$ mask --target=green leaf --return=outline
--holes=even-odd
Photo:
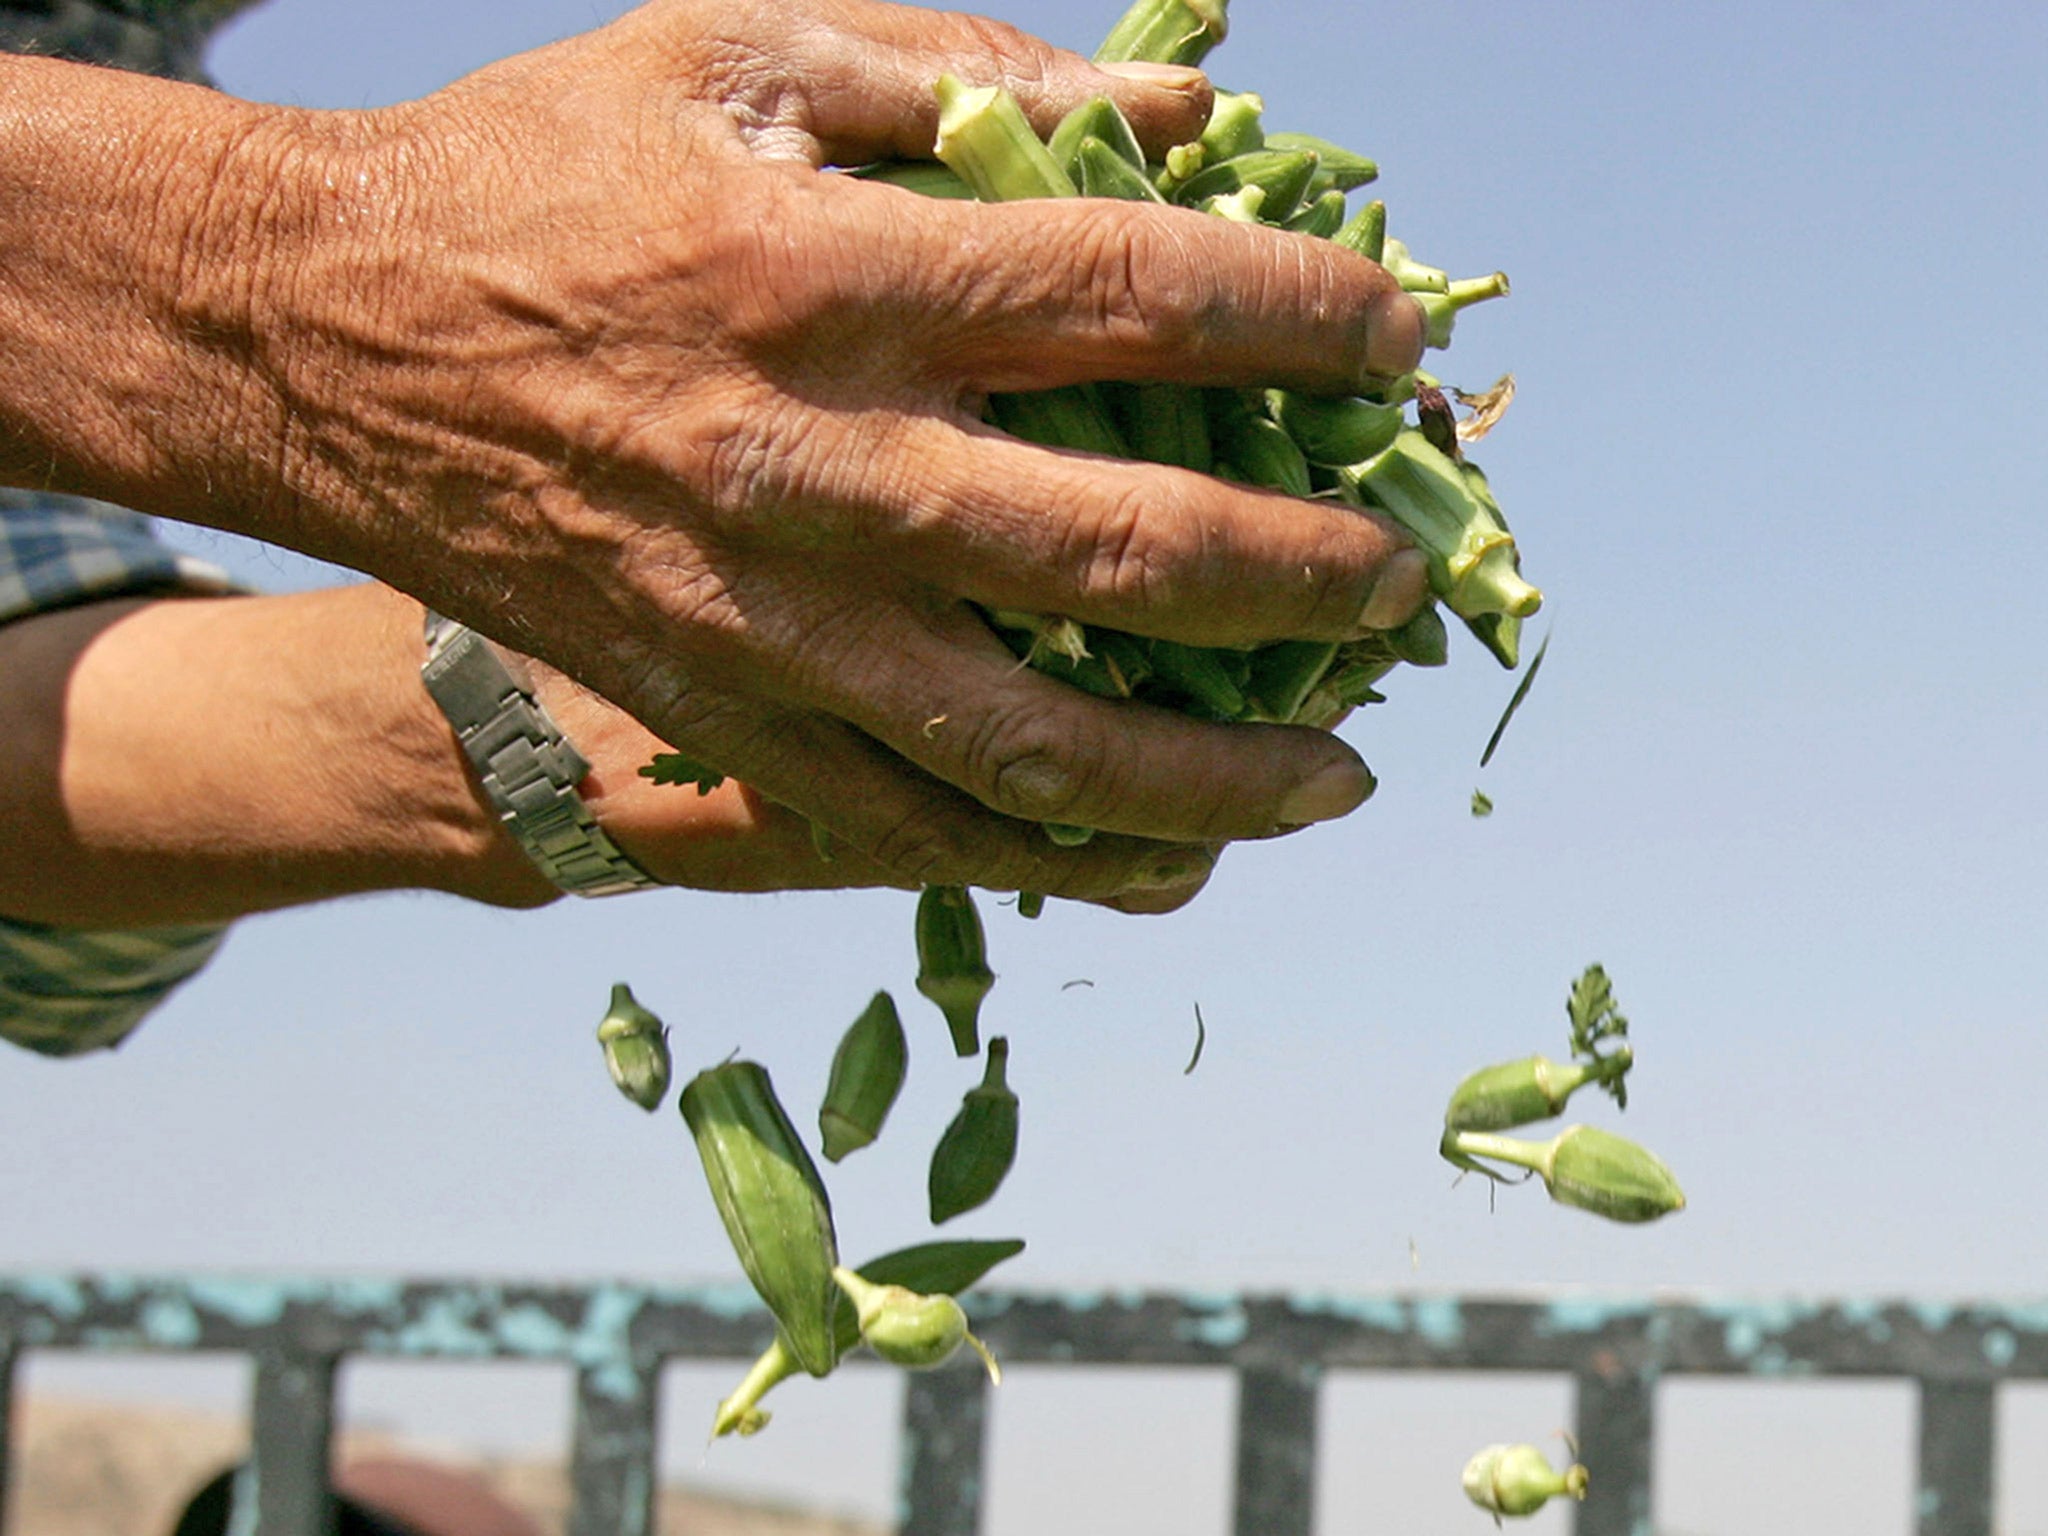
[[[639,776],[645,777],[657,784],[678,785],[694,785],[700,795],[707,795],[724,783],[726,776],[685,755],[674,753],[658,753],[650,763],[638,769]]]
[[[1471,815],[1475,818],[1484,818],[1490,816],[1494,810],[1493,800],[1482,791],[1475,789],[1472,794],[1471,803]]]
[[[1612,1095],[1620,1108],[1626,1108],[1626,1090],[1623,1072],[1632,1056],[1625,1044],[1612,1051],[1602,1051],[1602,1042],[1627,1040],[1629,1021],[1616,1006],[1609,977],[1601,964],[1590,964],[1570,988],[1567,1007],[1571,1027],[1570,1046],[1574,1057],[1593,1065],[1613,1064],[1619,1070],[1601,1079],[1600,1086]]]

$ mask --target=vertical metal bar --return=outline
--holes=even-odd
[[[1918,1495],[1916,1509],[1916,1536],[1991,1536],[1994,1503],[1994,1460],[1996,1425],[1995,1383],[1987,1381],[1947,1381],[1923,1378],[1919,1382]]]
[[[899,1536],[978,1536],[980,1529],[988,1390],[987,1376],[978,1363],[960,1362],[946,1368],[907,1374],[899,1487]]]
[[[1317,1447],[1320,1370],[1311,1363],[1248,1366],[1238,1372],[1234,1536],[1309,1536],[1312,1524]]]
[[[12,1451],[11,1428],[12,1393],[16,1355],[14,1349],[0,1343],[0,1532],[5,1532],[7,1525],[9,1470]]]
[[[649,1536],[653,1530],[657,1485],[658,1370],[616,1362],[578,1370],[571,1464],[571,1502],[566,1536]]]
[[[257,1354],[253,1400],[251,1458],[237,1482],[230,1536],[327,1536],[334,1529],[334,1507],[329,1484],[335,1361],[331,1358],[265,1351]]]
[[[1586,1501],[1576,1506],[1573,1522],[1574,1536],[1652,1536],[1655,1376],[1618,1368],[1595,1369],[1576,1375],[1576,1434],[1580,1459],[1592,1472]]]

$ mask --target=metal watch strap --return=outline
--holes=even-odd
[[[467,627],[429,611],[426,622],[427,660],[421,672],[425,687],[452,724],[493,808],[538,868],[557,886],[574,894],[593,897],[654,888],[660,884],[635,865],[602,830],[576,790],[591,767],[488,641]]]

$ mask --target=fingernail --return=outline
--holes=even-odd
[[[1206,85],[1206,77],[1201,70],[1185,66],[1144,61],[1116,61],[1096,65],[1102,72],[1159,88],[1183,92],[1189,92]]]
[[[1377,379],[1393,379],[1413,371],[1422,359],[1427,329],[1426,317],[1420,303],[1411,296],[1398,290],[1390,290],[1372,302],[1366,313],[1367,338],[1364,363],[1367,377]]]
[[[1415,616],[1429,598],[1428,561],[1420,550],[1410,548],[1399,551],[1389,558],[1376,578],[1359,619],[1359,634],[1396,628]]]
[[[1361,762],[1336,762],[1319,771],[1284,797],[1278,809],[1278,819],[1282,824],[1295,826],[1336,819],[1349,813],[1371,796],[1376,787],[1376,779]]]

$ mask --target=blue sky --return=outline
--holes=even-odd
[[[2040,792],[2048,694],[2036,607],[2048,556],[2042,444],[2048,32],[2028,8],[1909,5],[1376,7],[1239,0],[1215,77],[1266,95],[1270,118],[1376,155],[1394,230],[1431,263],[1512,275],[1515,296],[1469,316],[1441,371],[1474,388],[1513,368],[1521,396],[1480,457],[1513,521],[1555,637],[1543,675],[1489,770],[1476,759],[1513,682],[1469,644],[1345,727],[1382,778],[1377,799],[1342,824],[1232,853],[1199,903],[1164,921],[1054,908],[1035,926],[993,909],[990,1029],[1009,1034],[1026,1124],[1018,1172],[974,1228],[1031,1240],[1009,1282],[1503,1291],[1537,1286],[1965,1296],[2048,1291],[2048,1238],[2032,1156],[2048,1059],[2048,821]],[[512,916],[422,896],[363,900],[249,922],[210,971],[114,1058],[76,1065],[0,1059],[6,1264],[724,1277],[733,1270],[674,1115],[641,1122],[612,1096],[588,1034],[617,978],[669,1020],[686,1070],[741,1048],[769,1063],[792,1104],[814,1102],[837,1035],[877,985],[905,1003],[914,1064],[897,1131],[834,1176],[850,1251],[916,1239],[924,1152],[968,1081],[911,984],[909,896],[737,898],[667,893]],[[1640,1053],[1622,1128],[1657,1147],[1685,1181],[1691,1208],[1652,1229],[1612,1230],[1525,1192],[1456,1187],[1433,1153],[1445,1094],[1477,1064],[1563,1045],[1565,987],[1593,959],[1608,965]],[[1878,1387],[1764,1401],[1702,1386],[1671,1398],[1660,1513],[1676,1531],[1908,1530],[1906,1410]],[[530,0],[269,0],[224,37],[213,64],[231,91],[314,106],[368,105],[422,93],[482,62],[603,20],[618,7]],[[1405,1385],[1398,1416],[1348,1386],[1335,1395],[1324,1529],[1479,1530],[1454,1491],[1464,1451],[1488,1439],[1544,1437],[1569,1410],[1554,1384]],[[1198,1477],[1134,1492],[1073,1384],[1023,1379],[1000,1400],[994,1527],[1223,1531]],[[698,1463],[696,1431],[723,1379],[685,1372],[674,1388],[679,1470],[882,1510],[891,1382],[864,1372],[785,1405],[773,1435]],[[474,1417],[480,1433],[547,1434],[554,1386],[436,1388],[388,1369],[351,1386],[362,1415]],[[1228,1386],[1087,1383],[1117,1394],[1133,1447],[1224,1447]],[[1111,19],[1099,6],[1055,0],[991,11],[1086,49]],[[331,579],[302,562],[199,534],[197,543],[271,588]],[[1819,1510],[1795,1465],[1867,1467],[1874,1446],[1897,1477],[1828,1479],[1845,1502]],[[2016,1487],[2004,1512],[2013,1531],[2048,1528],[2048,1504]],[[1183,1077],[1199,1002],[1209,1031],[1200,1069]]]

